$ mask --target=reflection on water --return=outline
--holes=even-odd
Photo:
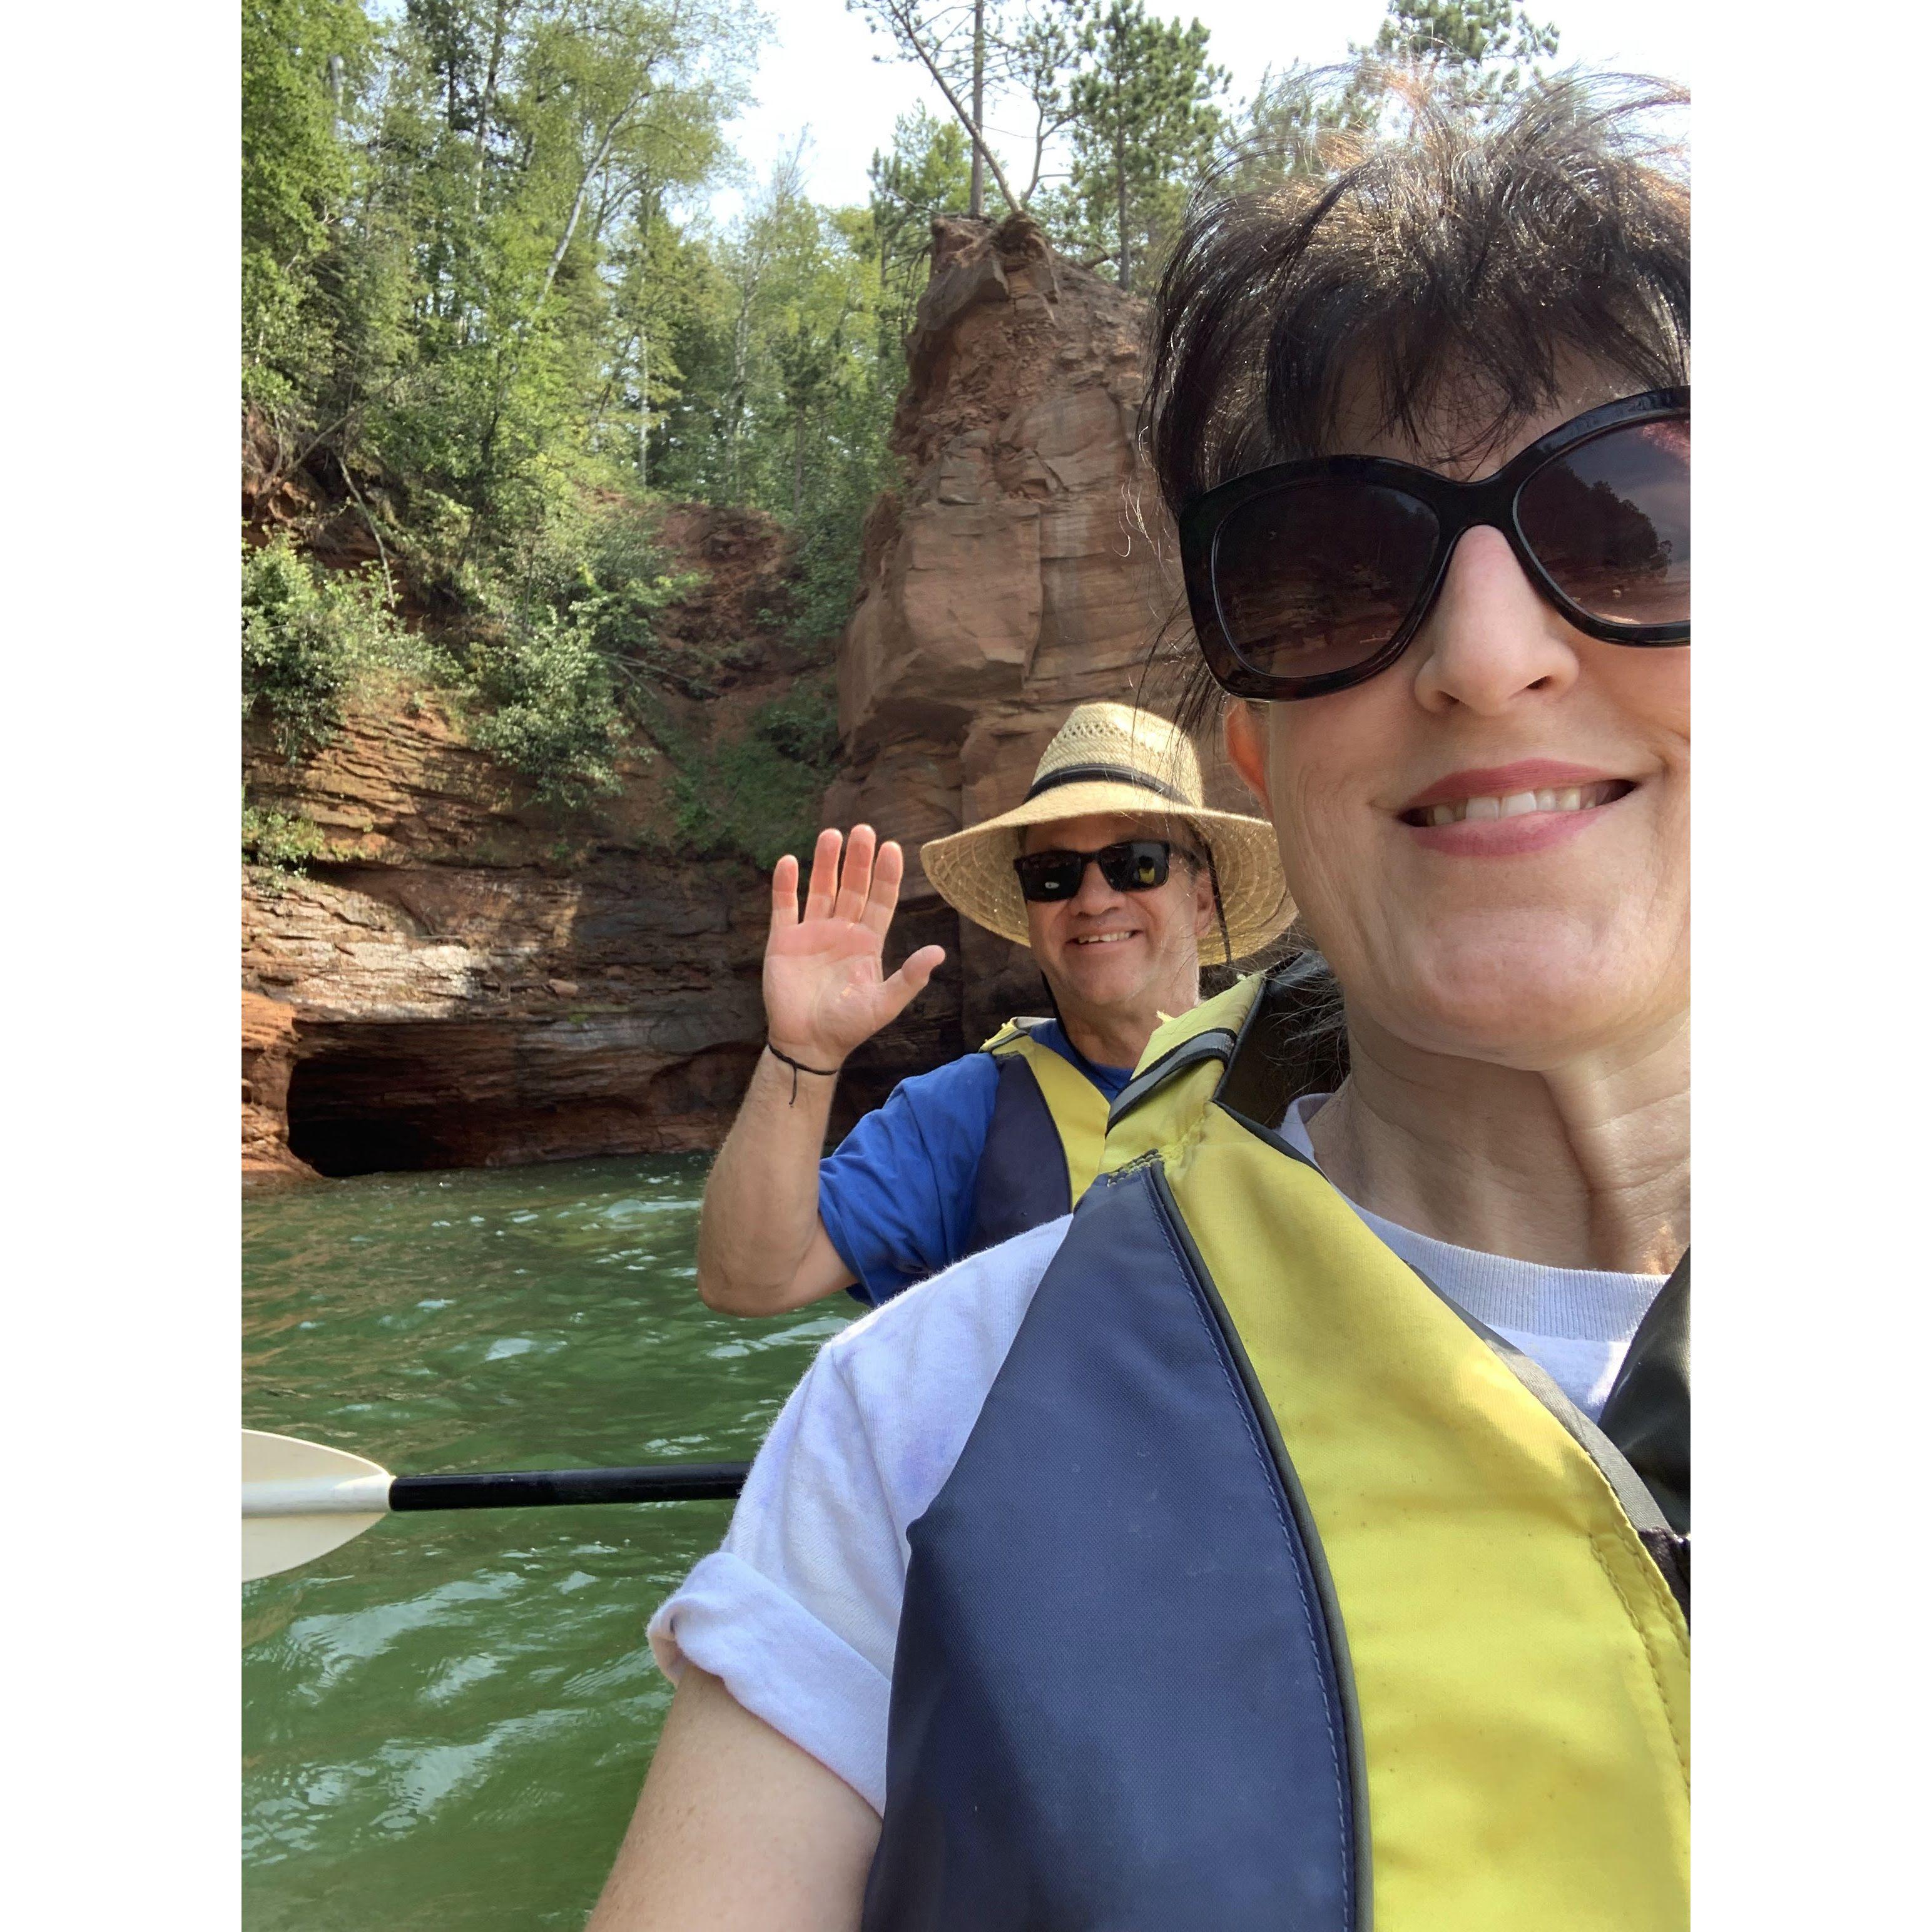
[[[250,1932],[484,1932],[580,1924],[621,1835],[669,1697],[642,1642],[650,1611],[723,1531],[727,1504],[676,1504],[431,1514],[390,1519],[310,1567],[243,1588],[245,1920]],[[770,1324],[712,1316],[697,1301],[692,1255],[704,1162],[694,1156],[498,1171],[370,1177],[249,1201],[244,1212],[244,1421],[358,1450],[398,1473],[748,1457],[818,1345],[854,1311],[844,1298]]]

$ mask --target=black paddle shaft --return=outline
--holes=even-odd
[[[716,1462],[567,1470],[397,1477],[391,1483],[388,1507],[394,1512],[567,1504],[730,1499],[739,1495],[749,1466],[741,1462]]]

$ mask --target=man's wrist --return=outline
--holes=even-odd
[[[834,1077],[842,1070],[844,1056],[820,1047],[794,1044],[777,1036],[768,1035],[764,1042],[765,1049],[784,1065],[800,1072],[828,1078]]]

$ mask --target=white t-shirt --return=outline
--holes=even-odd
[[[780,1414],[754,1463],[720,1550],[702,1559],[650,1622],[649,1636],[658,1663],[674,1678],[686,1658],[722,1679],[738,1701],[823,1762],[883,1811],[890,1682],[909,1552],[905,1531],[928,1508],[954,1466],[1040,1279],[1071,1225],[1064,1216],[968,1259],[898,1296],[828,1340]],[[1630,1338],[1664,1277],[1551,1268],[1452,1246],[1357,1210],[1377,1234],[1462,1308],[1538,1361],[1588,1414],[1597,1416]],[[1311,1158],[1305,1123],[1328,1096],[1300,1100],[1282,1124],[1285,1138]]]

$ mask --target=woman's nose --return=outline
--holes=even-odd
[[[1416,695],[1430,709],[1460,704],[1480,714],[1498,712],[1527,691],[1557,692],[1575,680],[1580,664],[1572,644],[1575,634],[1533,586],[1501,530],[1479,526],[1466,532],[1456,545],[1441,590],[1414,644]]]

